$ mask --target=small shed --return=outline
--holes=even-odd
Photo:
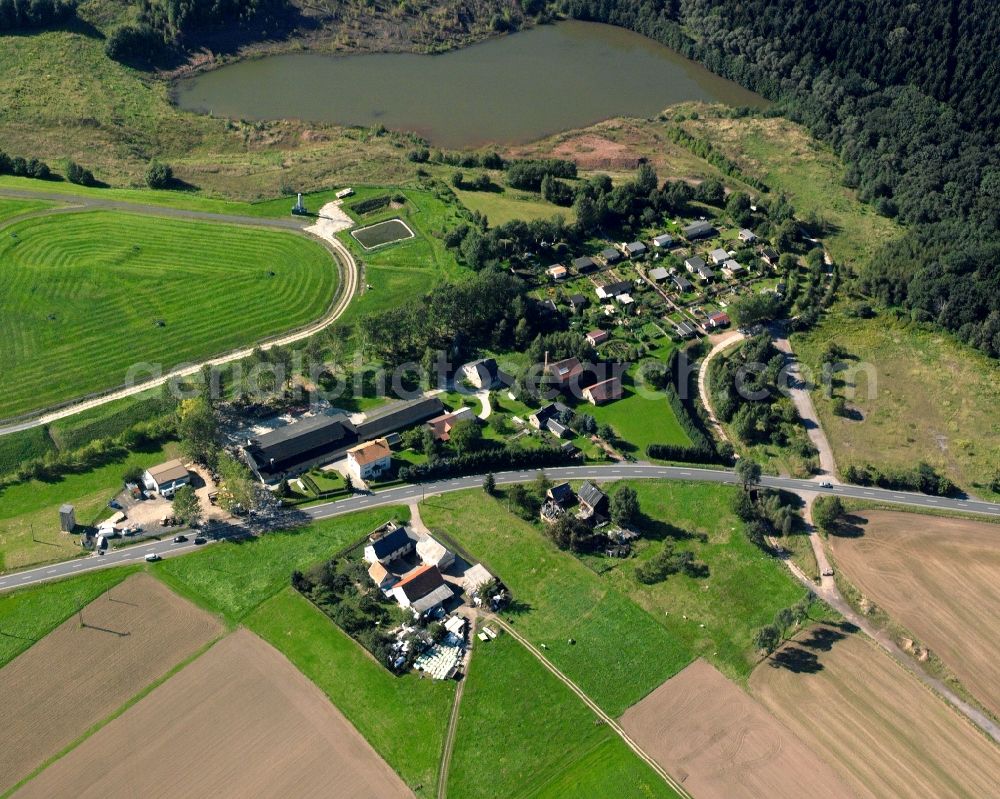
[[[71,504],[62,504],[59,509],[60,531],[68,533],[72,533],[76,525],[75,514],[75,507]]]

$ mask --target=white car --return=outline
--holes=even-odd
[[[161,560],[161,556],[153,551],[152,553],[145,554],[145,561],[150,562],[155,562]]]

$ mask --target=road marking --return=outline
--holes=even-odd
[[[57,570],[53,568],[46,571],[46,574],[52,574],[56,572]]]

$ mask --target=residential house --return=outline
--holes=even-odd
[[[730,317],[725,313],[720,311],[710,314],[707,319],[706,324],[710,329],[717,329],[728,326],[730,323]]]
[[[547,490],[546,495],[548,499],[561,506],[565,506],[573,502],[575,496],[569,483],[564,482],[553,486]]]
[[[673,237],[669,234],[660,234],[652,239],[653,245],[658,248],[670,248],[673,243]]]
[[[587,298],[581,294],[572,294],[567,299],[572,311],[577,314],[584,309],[588,303]]]
[[[391,587],[396,584],[397,578],[392,573],[388,571],[382,563],[376,561],[369,566],[368,573],[369,577],[378,588],[384,592],[388,592]]]
[[[661,266],[662,267],[656,267],[650,270],[648,274],[649,278],[653,281],[659,283],[667,280],[669,276],[669,272],[666,268]]]
[[[614,400],[620,399],[623,393],[623,388],[620,378],[616,377],[615,377],[596,383],[583,389],[583,397],[594,406],[601,405]]]
[[[734,278],[744,274],[747,270],[733,258],[723,262],[722,269],[723,274],[730,278]]]
[[[674,275],[671,279],[678,292],[685,293],[692,290],[692,283],[681,275]]]
[[[738,237],[740,241],[746,243],[752,243],[756,241],[757,237],[754,232],[749,229],[744,228],[739,231]]]
[[[454,596],[452,589],[445,582],[438,567],[433,565],[422,565],[403,576],[391,592],[401,607],[408,608],[418,617],[445,603]]]
[[[610,338],[610,334],[606,331],[598,329],[594,329],[586,334],[586,339],[591,346],[595,347],[606,341]]]
[[[685,238],[689,240],[694,240],[704,238],[711,236],[716,232],[714,226],[710,223],[706,221],[696,221],[682,228],[682,232]]]
[[[529,416],[529,424],[537,430],[545,429],[547,421],[551,418],[557,418],[568,412],[569,408],[565,405],[559,402],[555,402],[544,406]]]
[[[692,256],[684,259],[684,266],[689,273],[697,273],[698,270],[706,265],[704,260],[699,256]]]
[[[171,497],[180,487],[191,483],[191,477],[188,471],[178,459],[174,459],[148,469],[143,474],[143,484],[147,490],[155,491],[164,497]]]
[[[554,281],[560,281],[564,280],[568,277],[569,273],[566,267],[561,265],[553,265],[546,270],[546,274]]]
[[[442,544],[435,539],[429,536],[425,536],[418,541],[416,545],[416,551],[423,564],[435,566],[440,570],[444,570],[451,566],[455,561],[455,554],[449,550]]]
[[[779,253],[774,249],[770,247],[764,247],[761,251],[761,257],[767,265],[773,268],[777,268],[780,258]]]
[[[581,517],[586,518],[591,518],[595,516],[602,515],[607,510],[608,504],[608,497],[591,482],[585,482],[581,487],[577,494],[581,512]]]
[[[405,527],[389,522],[369,534],[369,541],[364,550],[364,559],[371,564],[380,563],[385,566],[413,551],[415,547],[415,541],[409,535]]]
[[[547,430],[558,438],[565,438],[571,435],[571,430],[555,416],[551,416],[545,420],[545,428]]]
[[[546,356],[546,362],[544,366],[544,372],[558,388],[565,388],[575,381],[579,379],[583,372],[583,366],[577,358],[573,357],[558,361],[549,363]]]
[[[476,419],[476,415],[473,409],[468,406],[464,406],[452,412],[446,413],[428,421],[426,424],[436,441],[446,441],[450,440],[450,434],[455,425],[463,421],[472,421]]]
[[[350,448],[347,452],[347,468],[349,473],[355,480],[363,481],[380,476],[391,468],[392,451],[385,438],[379,438]]]
[[[710,253],[710,257],[713,264],[717,266],[723,263],[730,258],[730,254],[723,248],[716,248]]]
[[[465,380],[478,389],[487,390],[499,387],[504,381],[496,360],[492,358],[484,358],[465,364],[462,368],[462,374]]]
[[[611,266],[620,262],[623,257],[622,253],[617,249],[612,246],[601,251],[600,255],[606,265]]]
[[[626,255],[630,258],[640,257],[647,253],[647,249],[645,244],[639,241],[632,241],[634,242],[627,243],[623,245]]]
[[[595,271],[598,267],[597,263],[592,258],[585,256],[574,259],[572,263],[574,268],[579,275],[588,274]]]

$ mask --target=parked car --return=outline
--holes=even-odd
[[[161,556],[154,552],[148,553],[145,557],[145,561],[150,562],[155,562],[161,560]]]
[[[173,543],[184,543],[188,541],[187,536],[183,535],[178,535],[173,538]]]

